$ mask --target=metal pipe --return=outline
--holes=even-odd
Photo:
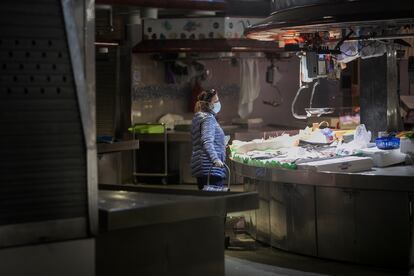
[[[95,48],[93,47],[95,14],[94,3],[92,0],[85,1],[82,8],[85,9],[84,22],[81,30],[83,32],[81,37],[77,34],[80,30],[75,21],[76,13],[72,1],[68,0],[61,0],[63,15],[67,36],[67,44],[70,45],[69,49],[70,59],[72,63],[74,80],[78,99],[78,105],[81,118],[86,148],[87,164],[87,185],[88,201],[89,227],[90,233],[96,235],[98,231],[98,192],[97,188],[98,184],[97,161],[96,132],[95,101],[95,72],[94,68],[95,64]]]
[[[312,90],[310,101],[309,107],[312,108],[312,104],[315,91],[317,86],[320,84],[319,79],[317,79],[317,80],[314,84]]]
[[[389,35],[378,36],[372,37],[365,36],[351,37],[345,40],[346,41],[354,41],[367,40],[371,41],[374,40],[393,39],[413,38],[414,38],[414,33],[410,33],[408,34]],[[335,41],[339,41],[337,40],[332,40]]]
[[[95,10],[108,10],[112,9],[112,6],[110,5],[101,5],[97,4],[99,5],[95,5]]]
[[[109,15],[108,13],[109,21],[108,19],[109,27],[109,31],[113,32],[114,31],[113,18],[113,9],[111,5],[96,5],[95,8],[95,10],[104,10],[108,11]]]
[[[299,95],[302,91],[303,90],[309,88],[309,86],[307,85],[302,85],[298,90],[293,101],[292,102],[291,108],[291,112],[294,118],[303,120],[307,119],[307,116],[305,115],[299,115],[295,112],[294,107]]]
[[[119,46],[119,43],[113,42],[94,42],[94,45],[97,46]]]

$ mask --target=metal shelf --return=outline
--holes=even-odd
[[[150,124],[153,125],[159,125],[163,127],[163,133],[155,133],[153,134],[149,133],[145,135],[152,135],[160,137],[164,147],[164,171],[162,172],[153,173],[143,172],[137,172],[137,160],[136,151],[133,151],[133,174],[132,172],[134,184],[135,183],[137,183],[136,178],[136,176],[162,177],[166,178],[169,174],[168,173],[168,139],[167,132],[165,124]],[[132,132],[133,136],[133,140],[136,140],[137,135],[136,128],[138,126],[144,126],[149,124],[135,124],[132,129],[134,130]],[[163,184],[167,184],[164,178],[163,180]]]

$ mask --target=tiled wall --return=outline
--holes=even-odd
[[[150,55],[133,55],[132,88],[132,119],[134,123],[154,122],[167,113],[173,113],[182,115],[187,119],[191,119],[192,114],[188,109],[191,89],[188,76],[179,77],[176,84],[167,84],[165,80],[165,69],[163,63],[152,60]],[[293,58],[276,63],[283,77],[278,85],[280,96],[277,90],[265,81],[266,71],[269,61],[265,59],[259,59],[261,91],[254,104],[254,110],[249,118],[263,118],[266,124],[271,124],[287,126],[303,127],[305,122],[295,119],[291,114],[291,103],[298,89],[299,69],[299,60],[294,56]],[[208,80],[201,82],[204,89],[214,88],[218,90],[222,105],[222,110],[219,115],[219,119],[225,124],[230,123],[232,118],[238,117],[237,113],[238,105],[238,97],[240,89],[240,66],[227,60],[207,60],[202,62],[212,73]],[[337,82],[322,80],[320,87],[316,91],[314,99],[314,107],[323,106],[340,107],[342,103],[342,96]],[[298,111],[307,106],[310,95],[310,91],[299,98],[298,104]],[[275,107],[263,104],[263,101],[274,101],[281,102],[281,106]]]
[[[400,60],[400,94],[403,95],[414,95],[414,84],[410,83],[410,74],[413,74],[409,72],[408,71],[408,59],[404,59]]]

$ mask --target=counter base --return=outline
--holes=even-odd
[[[401,182],[404,186],[408,184],[399,179],[389,183],[388,189],[372,189],[372,175],[366,175],[367,182],[358,182],[365,177],[359,174],[354,179],[359,183],[334,182],[336,175],[327,173],[318,175],[318,182],[312,182],[313,177],[305,179],[303,176],[306,172],[295,171],[289,172],[289,177],[284,176],[290,183],[277,181],[278,177],[278,170],[269,170],[258,174],[263,169],[250,167],[234,162],[235,173],[243,177],[244,190],[251,192],[256,190],[259,194],[259,210],[246,212],[247,232],[257,240],[277,248],[291,252],[328,259],[378,266],[379,267],[408,268],[411,242],[412,225],[413,221],[411,207],[414,202],[413,191],[400,189],[397,185]],[[298,172],[297,184],[293,175]],[[368,184],[366,189],[361,188],[364,184]],[[352,175],[347,175],[348,179],[352,180]],[[287,171],[281,171],[282,176]],[[381,182],[381,187],[387,184]],[[396,189],[392,190],[394,184]]]

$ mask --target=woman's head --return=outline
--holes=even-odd
[[[219,112],[221,107],[218,96],[217,91],[213,89],[212,89],[201,92],[198,96],[198,100],[195,107],[195,112],[207,112],[214,111],[212,112],[217,113]]]

